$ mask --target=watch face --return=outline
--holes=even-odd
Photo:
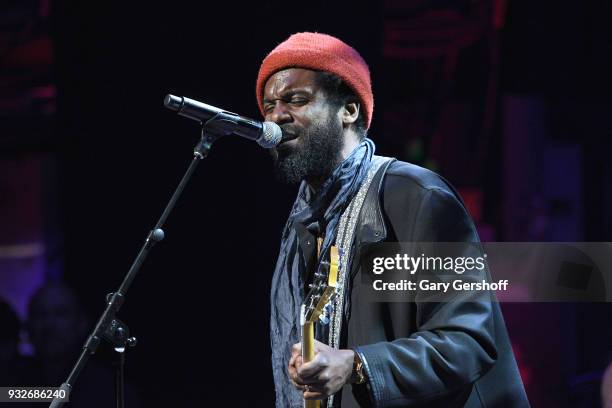
[[[354,383],[357,384],[361,384],[365,382],[365,376],[363,372],[363,363],[358,353],[355,352],[355,356],[353,368],[353,373]]]
[[[359,375],[359,379],[358,383],[360,384],[364,382],[365,382],[365,376],[363,370],[363,366],[364,365],[360,364],[358,373]]]

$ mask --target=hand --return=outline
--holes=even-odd
[[[355,355],[353,350],[337,350],[325,344],[315,340],[315,356],[313,360],[303,364],[301,353],[301,343],[293,344],[292,355],[288,367],[289,376],[296,388],[304,392],[304,399],[313,399],[317,400],[326,398],[340,390],[348,382],[351,377]]]

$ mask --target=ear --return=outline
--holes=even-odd
[[[357,101],[345,104],[341,111],[343,125],[346,126],[350,125],[356,122],[358,118],[360,109],[360,105]]]

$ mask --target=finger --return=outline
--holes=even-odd
[[[301,355],[296,355],[292,356],[288,364],[288,371],[290,378],[295,378],[297,375],[297,371],[302,364],[303,364],[303,360]]]
[[[326,382],[320,382],[318,383],[308,383],[304,385],[304,388],[308,391],[315,393],[326,394],[327,384]]]
[[[301,343],[297,343],[292,346],[292,355],[300,355],[301,353],[302,348],[301,347]]]
[[[288,366],[288,372],[289,378],[293,380],[297,375],[297,369],[294,364],[293,365],[291,361],[290,362]]]
[[[297,372],[298,376],[304,379],[311,379],[310,377],[317,375],[320,371],[326,368],[328,362],[326,356],[320,353],[315,356],[315,358],[309,362],[303,364],[298,368]]]
[[[317,386],[322,386],[326,384],[329,380],[327,370],[323,370],[318,372],[313,375],[308,377],[300,376],[299,371],[295,378],[302,384]]]
[[[320,392],[311,391],[309,390],[310,391],[305,391],[303,394],[303,398],[309,400],[319,400],[323,399],[327,397],[326,395]]]
[[[296,363],[298,357],[301,357],[297,354],[292,354],[292,356],[290,358],[288,365],[289,367],[294,366],[292,367],[297,368]]]
[[[308,385],[308,383],[304,382],[305,381],[298,376],[294,377],[289,379],[297,386],[301,386],[302,387],[306,385]]]
[[[303,392],[306,390],[306,386],[307,385],[301,384],[293,380],[291,380],[292,385],[297,389]]]

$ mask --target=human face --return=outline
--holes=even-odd
[[[29,334],[38,356],[47,359],[63,358],[67,355],[78,351],[83,329],[84,322],[75,296],[69,289],[61,285],[49,285],[40,289],[32,298],[29,310],[28,323]]]
[[[283,131],[283,140],[272,152],[278,176],[283,181],[294,184],[304,179],[311,181],[321,181],[329,176],[338,163],[343,145],[343,129],[338,107],[331,104],[325,93],[317,83],[315,71],[296,68],[291,68],[276,73],[269,78],[265,85],[263,99],[265,120],[277,123]]]

